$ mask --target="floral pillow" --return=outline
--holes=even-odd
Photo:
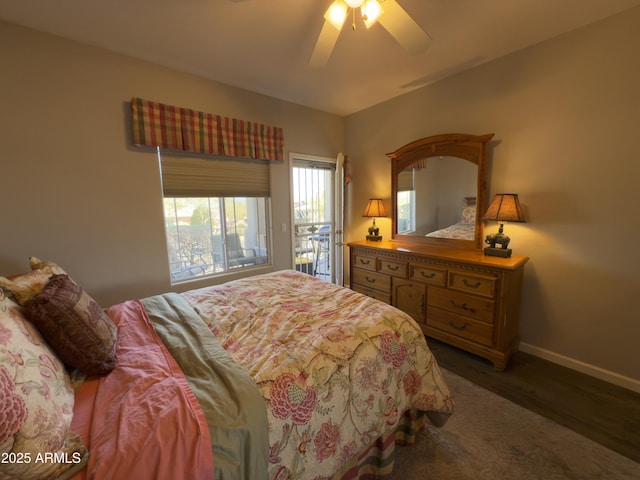
[[[33,270],[20,276],[16,276],[11,278],[0,277],[0,287],[11,294],[18,303],[22,305],[29,299],[34,296],[42,290],[50,278],[51,274],[39,269],[37,270]]]
[[[21,308],[0,290],[0,450],[3,460],[0,464],[0,477],[35,480],[69,476],[83,468],[88,459],[88,452],[78,435],[70,431],[74,402],[74,393],[66,369],[44,341],[35,327],[23,317]]]
[[[43,261],[36,257],[33,256],[29,258],[31,270],[41,270],[50,275],[61,274],[66,274],[67,272],[54,262],[47,261]]]
[[[23,305],[26,318],[32,322],[66,365],[72,368],[77,368],[89,375],[103,375],[110,372],[115,366],[115,350],[117,334],[117,327],[94,299],[89,295],[67,275],[53,275],[43,289]]]
[[[36,257],[29,257],[31,271],[22,275],[14,276],[10,278],[0,277],[0,288],[2,288],[7,292],[11,293],[14,298],[20,305],[24,305],[27,301],[42,290],[52,275],[59,274],[67,274],[59,265],[48,261],[43,261]]]
[[[463,209],[460,223],[465,224],[471,224],[475,225],[476,221],[476,204],[472,205],[464,205]]]

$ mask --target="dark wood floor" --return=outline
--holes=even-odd
[[[497,373],[489,361],[428,337],[428,344],[442,367],[526,408],[550,419],[606,447],[640,463],[640,394],[575,371],[523,352],[516,352],[505,371]]]

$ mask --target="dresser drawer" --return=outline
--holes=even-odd
[[[373,242],[361,241],[349,243],[350,253],[349,268],[351,289],[390,304],[414,318],[424,334],[490,360],[498,371],[504,370],[511,356],[517,349],[520,341],[519,330],[519,314],[524,268],[527,258],[515,255],[509,258],[486,257],[483,251],[427,245],[408,244],[392,241]]]
[[[462,271],[450,270],[448,276],[448,287],[455,290],[472,293],[492,298],[495,296],[495,287],[498,279],[494,276],[468,273]]]
[[[357,292],[361,293],[367,296],[371,297],[388,304],[391,304],[391,297],[390,293],[377,291],[360,285],[355,284],[357,285],[353,285],[352,289]]]
[[[391,277],[386,275],[357,268],[353,268],[353,276],[352,283],[363,287],[376,290],[387,293],[391,293]]]
[[[353,263],[354,267],[358,267],[358,268],[372,271],[376,271],[376,257],[363,255],[359,254],[354,255]]]
[[[436,287],[429,286],[427,297],[429,305],[461,315],[467,316],[477,320],[489,323],[493,323],[494,319],[495,301],[476,296]]]
[[[446,270],[439,269],[424,265],[411,265],[410,279],[434,285],[445,286],[446,274]]]
[[[404,262],[399,262],[385,259],[381,259],[379,271],[382,273],[401,278],[406,278],[408,265]]]
[[[427,325],[456,336],[487,346],[493,346],[493,326],[489,324],[475,320],[465,316],[457,315],[445,310],[431,306],[427,306]]]

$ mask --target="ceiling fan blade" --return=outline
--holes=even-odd
[[[322,67],[326,65],[337,41],[341,31],[337,29],[326,19],[313,51],[309,64],[311,67],[316,68]]]
[[[384,13],[379,17],[378,21],[396,40],[402,47],[412,54],[418,54],[424,52],[430,44],[431,38],[395,0],[386,0],[383,4]]]

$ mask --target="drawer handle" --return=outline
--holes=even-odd
[[[459,304],[457,303],[452,299],[449,300],[450,305],[451,305],[456,308],[467,311],[474,312],[474,309],[468,307],[466,302],[461,303]]]
[[[449,321],[449,326],[457,330],[461,331],[465,329],[468,325],[469,324],[465,323],[464,324],[460,326],[456,325],[451,321]]]
[[[478,280],[475,284],[469,283],[465,277],[462,281],[462,283],[466,286],[470,288],[478,288],[481,284],[483,282],[479,281]]]
[[[359,262],[363,265],[368,265],[372,262],[368,259],[361,259],[363,258],[359,259]]]
[[[431,272],[430,274],[427,274],[423,271],[421,271],[421,276],[428,279],[432,279],[434,278],[436,274],[435,272]]]
[[[399,267],[397,264],[394,269],[393,267],[392,269],[391,265],[387,264],[386,267],[389,270],[393,271],[397,271],[399,268]]]
[[[375,278],[371,278],[367,276],[366,278],[365,276],[365,280],[370,283],[375,283],[376,281],[376,279]]]

